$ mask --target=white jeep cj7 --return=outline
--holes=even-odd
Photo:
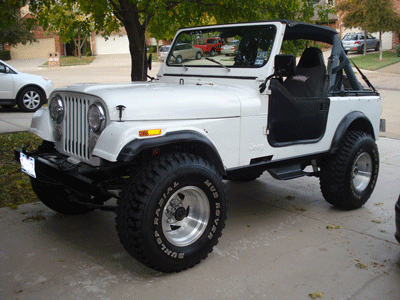
[[[377,147],[381,110],[381,97],[366,79],[368,87],[364,88],[357,79],[343,48],[339,34],[332,28],[282,20],[278,21],[220,25],[182,29],[178,31],[167,56],[156,78],[148,82],[134,82],[126,84],[80,84],[57,89],[51,94],[49,104],[35,113],[30,131],[43,139],[43,144],[36,151],[27,151],[26,147],[15,151],[16,158],[30,177],[34,192],[45,205],[62,214],[81,214],[97,208],[112,210],[116,213],[116,227],[121,243],[134,258],[151,268],[165,272],[179,271],[195,265],[205,258],[217,243],[225,224],[227,202],[224,180],[246,181],[255,180],[266,170],[276,179],[285,180],[307,175],[319,177],[322,194],[329,203],[343,209],[358,209],[368,200],[376,184],[379,167],[379,156]],[[200,54],[186,55],[182,52],[198,49],[210,37],[218,37],[225,44],[233,40],[239,41],[236,52],[233,56]],[[282,54],[295,43],[305,45],[332,45],[331,54],[326,64],[319,46],[306,47],[297,65],[295,55]],[[103,205],[109,198],[117,198],[117,206]]]

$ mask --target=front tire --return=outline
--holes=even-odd
[[[17,101],[18,106],[22,111],[27,112],[34,112],[40,108],[44,103],[44,97],[45,99],[44,93],[37,88],[35,87],[28,87],[24,89],[23,89],[19,95]]]
[[[333,156],[321,162],[321,169],[320,184],[322,193],[327,202],[341,209],[355,209],[360,207],[366,203],[373,191],[375,187],[379,171],[379,155],[377,146],[373,138],[369,135],[363,132],[355,131],[349,131],[345,135],[337,153]]]
[[[155,270],[165,272],[177,272],[194,266],[207,256],[217,243],[225,224],[226,214],[226,193],[222,178],[208,162],[192,154],[179,153],[166,155],[160,157],[131,178],[130,184],[122,191],[121,198],[118,203],[116,226],[121,243],[129,254],[145,265]]]

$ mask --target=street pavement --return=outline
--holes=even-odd
[[[226,182],[228,194],[228,219],[220,241],[208,258],[194,268],[175,274],[163,274],[149,269],[129,256],[119,242],[115,228],[115,213],[98,211],[83,216],[60,216],[40,203],[20,205],[18,209],[0,208],[0,299],[183,299],[310,299],[310,294],[321,293],[322,299],[400,299],[400,246],[394,238],[395,225],[394,206],[400,192],[400,144],[398,127],[399,114],[398,99],[400,74],[383,71],[365,73],[382,95],[388,133],[381,134],[378,144],[380,155],[380,172],[375,191],[364,207],[353,211],[337,210],[323,200],[316,177],[304,177],[289,181],[277,181],[265,172],[257,181],[244,183]],[[53,69],[40,69],[36,63],[28,68],[11,61],[19,70],[51,77],[56,87],[77,82],[129,81],[130,57],[117,56],[96,58],[96,65]],[[0,126],[14,122],[18,131],[27,129],[29,124],[15,118],[24,115],[15,108],[7,111],[0,110]],[[337,229],[327,229],[328,225],[341,226]]]

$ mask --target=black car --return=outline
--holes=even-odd
[[[396,231],[395,236],[398,242],[400,243],[400,196],[399,194],[399,198],[395,206],[396,216]]]

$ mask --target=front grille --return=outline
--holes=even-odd
[[[74,97],[68,95],[64,97],[64,105],[65,109],[64,116],[64,152],[67,154],[86,161],[90,160],[91,156],[89,148],[89,128],[87,118],[87,113],[90,105],[90,101],[82,97]]]

